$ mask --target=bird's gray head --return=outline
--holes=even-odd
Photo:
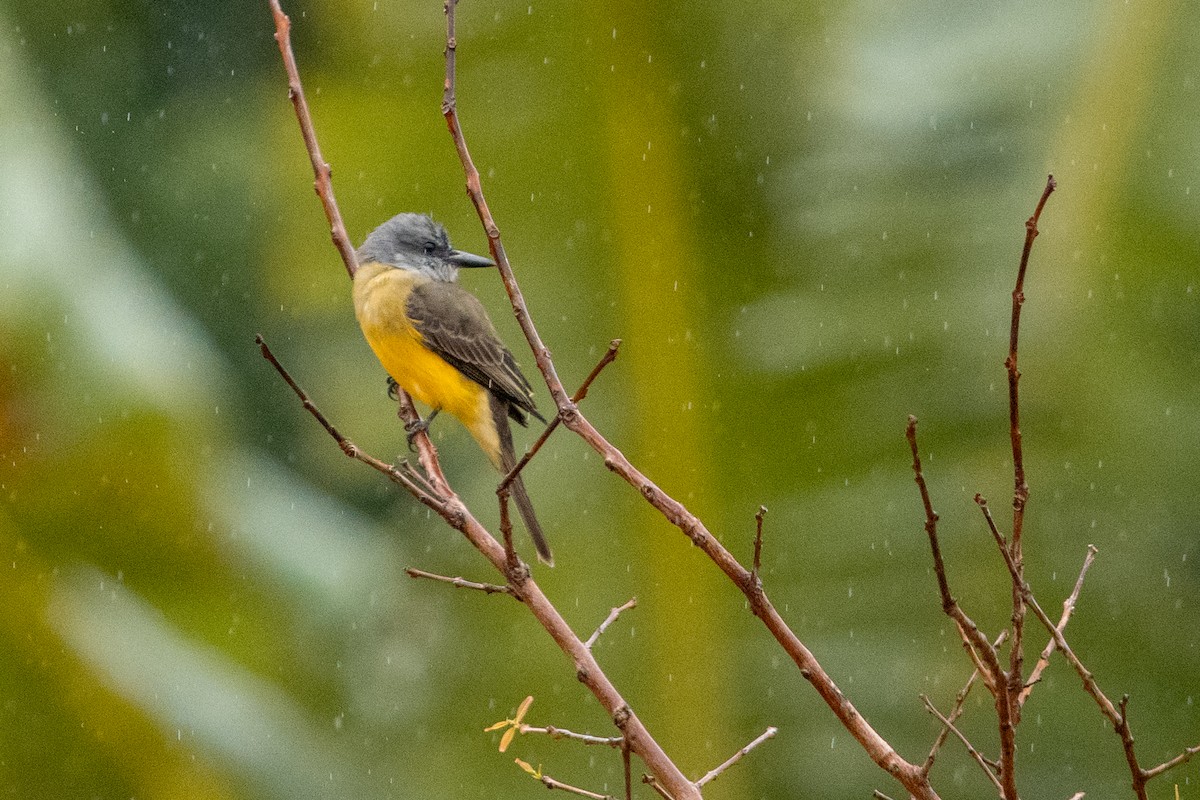
[[[439,281],[452,282],[456,280],[458,268],[489,267],[495,264],[488,258],[452,249],[445,229],[426,214],[401,213],[386,221],[372,232],[357,252],[359,263],[378,262],[402,269],[408,269]]]

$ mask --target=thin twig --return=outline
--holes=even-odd
[[[1006,800],[1017,800],[1018,796],[1015,780],[1015,723],[1011,699],[1012,689],[1008,675],[1001,667],[996,649],[951,595],[937,533],[938,514],[934,511],[921,466],[916,434],[917,419],[910,414],[906,432],[913,458],[912,465],[926,515],[925,529],[929,538],[943,610],[957,625],[961,636],[977,657],[974,661],[993,692],[999,730],[1002,797]]]
[[[963,610],[951,593],[949,585],[937,531],[939,516],[933,507],[931,497],[923,474],[917,439],[917,420],[915,416],[909,415],[906,433],[913,459],[912,466],[925,512],[926,521],[924,526],[929,539],[936,578],[944,612],[955,622],[965,642],[978,656],[980,660],[977,665],[984,674],[990,677],[999,692],[1003,673],[996,656],[996,651],[977,625]]]
[[[877,800],[892,800],[894,799],[878,790],[874,790],[871,796]]]
[[[1200,752],[1200,743],[1195,746],[1188,747],[1179,755],[1152,768],[1143,771],[1146,780],[1153,778],[1173,768],[1189,761]]]
[[[1019,576],[1023,576],[1023,521],[1030,490],[1024,470],[1022,437],[1019,421],[1019,384],[1018,349],[1021,310],[1025,299],[1024,282],[1034,241],[1038,235],[1038,222],[1048,199],[1057,186],[1053,175],[1049,175],[1034,212],[1026,222],[1026,235],[1012,297],[1009,352],[1005,364],[1008,375],[1010,415],[1010,437],[1013,459],[1014,492],[1013,497],[1013,521],[1009,548]],[[1025,613],[1022,595],[1015,582],[1012,589],[1012,622],[1013,638],[1010,650],[1009,676],[1013,719],[1019,720],[1020,708],[1019,695],[1023,688],[1023,634]]]
[[[517,727],[521,734],[543,734],[554,740],[561,740],[566,739],[586,745],[602,745],[617,748],[621,747],[625,741],[623,737],[602,737],[589,734],[578,733],[553,726],[534,726],[526,724],[522,724]]]
[[[357,256],[341,216],[332,187],[331,168],[321,153],[314,126],[303,89],[290,40],[290,19],[283,11],[278,0],[268,0],[272,12],[276,30],[274,35],[280,50],[288,79],[288,94],[293,104],[314,175],[314,188],[321,202],[330,227],[331,238],[344,264],[348,275],[352,280],[357,270]],[[435,456],[429,456],[434,445],[422,430],[415,439],[423,465],[430,474],[431,480],[437,485],[436,493],[444,495],[448,493],[448,485]],[[400,402],[401,416],[407,427],[420,419],[411,400],[401,387],[397,387],[397,396]]]
[[[739,761],[746,755],[761,744],[776,735],[777,727],[770,726],[760,735],[736,752],[728,759],[696,781],[696,787],[701,788],[718,777],[725,771]]]
[[[298,384],[269,348],[260,333],[255,340],[264,358],[271,364],[301,402],[304,409],[310,413],[334,440],[346,455],[375,469],[406,489],[418,500],[441,515],[446,513],[445,498],[431,491],[428,483],[418,479],[406,465],[394,466],[366,453],[337,430]]]
[[[629,751],[628,742],[622,739],[621,750],[622,754],[625,796],[625,800],[632,800],[632,779],[630,749]]]
[[[626,738],[630,748],[660,780],[675,800],[699,800],[699,793],[666,753],[601,670],[591,653],[576,636],[531,578],[524,576],[516,588],[562,649],[574,658],[577,674],[597,698]],[[479,174],[472,161],[457,116],[455,91],[456,79],[456,0],[445,0],[444,10],[446,17],[445,77],[442,111],[464,169],[468,194],[479,215],[489,239],[489,247],[510,299],[519,324],[531,343],[540,342],[513,276],[511,266],[499,238],[499,232],[483,197]],[[543,345],[532,348],[540,372],[553,378],[547,385],[563,422],[571,429],[576,406],[569,399],[553,368],[548,348]],[[499,569],[503,562],[489,556]]]
[[[668,793],[666,789],[654,776],[647,774],[643,774],[642,778],[642,782],[650,787],[665,800],[673,800],[672,796]]]
[[[976,679],[982,674],[977,666],[968,678],[963,687],[956,695],[954,705],[947,718],[950,722],[954,722],[962,715],[964,708],[964,704]],[[939,732],[925,762],[922,766],[922,771],[928,774],[932,767],[939,751],[950,732],[948,727],[943,726]],[[1007,629],[1001,631],[993,643],[993,647],[998,649],[1006,641],[1008,634]]]
[[[604,465],[636,489],[645,499],[707,555],[745,595],[752,609],[837,718],[877,765],[900,782],[914,796],[922,800],[933,800],[938,797],[918,765],[908,762],[866,721],[767,598],[749,579],[750,573],[683,504],[660,488],[637,468],[588,421],[565,391],[551,357],[532,320],[500,238],[500,232],[483,196],[479,173],[472,162],[458,118],[455,93],[456,38],[454,28],[454,0],[447,0],[446,76],[442,111],[464,171],[467,191],[489,240],[489,247],[517,321],[529,345],[536,364],[565,425],[603,457]],[[675,765],[662,762],[666,754],[654,753],[655,762],[634,747],[650,769],[657,772],[658,766],[671,771],[657,789],[668,792],[677,800],[697,797],[697,792]]]
[[[615,622],[622,612],[636,607],[637,603],[636,597],[634,597],[622,605],[611,609],[607,617],[593,633],[584,643],[584,646],[590,650],[601,635]]]
[[[507,489],[533,457],[538,452],[561,422],[561,414],[552,418],[533,445],[503,478],[496,489],[498,493]],[[622,339],[613,339],[604,354],[586,378],[572,397],[572,402],[578,404],[586,397],[591,384],[604,368],[614,360],[621,344]]]
[[[549,776],[542,776],[540,782],[549,789],[557,789],[593,800],[617,800],[613,796],[594,792],[559,781]]]
[[[995,683],[995,677],[993,671],[985,666],[982,657],[976,650],[966,631],[955,622],[965,652],[991,695],[995,697],[999,691]]]
[[[1133,787],[1139,800],[1147,800],[1145,785],[1147,779],[1145,770],[1140,767],[1134,751],[1134,739],[1125,711],[1128,695],[1122,698],[1120,710],[1100,688],[1091,673],[1069,646],[1063,633],[1040,606],[1030,586],[1020,574],[1011,554],[993,527],[993,537],[1015,584],[1019,587],[1025,604],[1051,635],[1058,650],[1079,675],[1086,691],[1094,700],[1121,740],[1133,781]]]
[[[630,748],[657,774],[662,774],[671,786],[678,789],[677,800],[698,797],[685,777],[670,761],[573,631],[525,570],[513,583],[513,590],[574,664],[576,675],[597,698],[626,737]],[[499,571],[512,579],[516,571],[509,568],[504,548],[473,516],[445,481],[434,449],[426,434],[415,437],[422,464],[435,483],[439,494],[433,496],[398,469],[363,454],[345,439],[318,413],[313,413],[345,452],[386,474],[439,514],[452,527],[461,532]],[[309,154],[318,178],[327,170],[319,153],[306,106],[299,103],[300,87],[288,36],[290,24],[276,0],[269,0],[274,11],[277,38],[289,77],[289,84]],[[348,274],[353,275],[354,255],[339,217],[330,216],[335,244],[347,265]],[[453,108],[453,2],[448,2],[447,95]],[[318,194],[334,208],[331,184],[318,180]],[[402,405],[410,411],[405,423],[418,419],[406,394],[398,392]],[[556,403],[562,411],[562,398],[555,396]],[[548,351],[541,356],[544,361],[549,358]]]
[[[1135,740],[1129,723],[1128,706],[1130,695],[1124,694],[1118,704],[1120,715],[1120,722],[1117,727],[1117,731],[1121,739],[1126,758],[1133,780],[1132,785],[1136,796],[1141,800],[1148,800],[1148,794],[1145,787],[1147,780],[1145,773],[1137,759],[1134,746]]]
[[[992,514],[987,500],[981,494],[976,493],[973,499],[983,514],[986,523],[995,540],[1003,547],[1007,548],[1007,541],[996,525],[995,520]]]
[[[1018,575],[1016,565],[998,532],[992,527],[992,533],[1002,557],[1013,579],[1017,580],[1027,605],[1050,634],[1058,650],[1076,671],[1084,682],[1085,688],[1095,699],[1105,717],[1116,727],[1121,725],[1121,715],[1117,709],[1097,685],[1092,674],[1073,652],[1062,633],[1038,603],[1028,583]]]
[[[602,794],[594,792],[562,782],[542,773],[539,765],[536,769],[520,758],[513,759],[522,769],[549,789],[557,789],[592,800],[617,800],[610,795]]]
[[[1026,236],[1021,257],[1015,286],[1012,295],[1009,353],[1005,363],[1009,378],[1010,437],[1014,463],[1014,513],[1013,538],[1014,558],[1019,555],[1023,512],[1029,489],[1025,480],[1022,440],[1019,424],[1019,408],[1018,385],[1020,374],[1018,366],[1018,347],[1021,310],[1025,299],[1024,283],[1033,243],[1039,233],[1037,225],[1043,209],[1049,197],[1056,187],[1056,180],[1050,175],[1033,214],[1026,222]]]
[[[451,577],[441,575],[410,567],[405,569],[406,574],[413,578],[422,578],[450,584],[456,588],[460,588],[477,590],[487,594],[495,594],[500,593],[515,596],[511,587],[503,585],[476,582],[459,577]]]
[[[348,274],[352,279],[357,269],[356,253],[350,241],[332,190],[330,165],[324,160],[318,145],[313,124],[299,75],[290,40],[290,20],[281,7],[278,0],[268,0],[272,11],[276,30],[274,36],[280,49],[288,79],[289,97],[293,104],[315,177],[314,188],[321,200],[330,227],[331,237],[343,261]]]
[[[962,743],[967,750],[969,755],[974,759],[990,780],[1004,797],[1004,788],[994,772],[978,750],[972,744],[962,732],[956,727],[952,721],[940,712],[926,695],[921,693],[920,697],[929,712],[938,718],[945,728],[955,735]]]
[[[755,515],[756,525],[756,533],[754,542],[753,559],[751,573],[755,581],[760,581],[763,528],[764,518],[768,511],[766,506],[760,505],[759,509]]]
[[[453,494],[448,482],[441,468],[437,450],[428,434],[428,427],[420,425],[421,420],[411,396],[396,384],[394,393],[398,403],[397,414],[407,432],[415,429],[417,433],[412,439],[412,444],[416,445],[418,459],[436,493],[443,495]]]
[[[510,588],[513,595],[528,607],[533,615],[575,665],[576,675],[611,714],[614,725],[623,732],[631,750],[649,764],[657,745],[583,643],[541,591],[527,568],[515,570],[511,568],[505,548],[475,518],[455,494],[444,497],[429,494],[399,469],[366,454],[343,437],[307,397],[259,337],[264,356],[270,361],[312,414],[347,454],[374,468],[403,486],[442,517],[450,526],[463,533],[473,546],[483,554],[501,574],[505,575],[513,582]],[[643,756],[649,751],[651,758]]]
[[[1064,630],[1074,612],[1085,578],[1093,562],[1098,551],[1094,545],[1089,544],[1083,565],[1073,589],[1068,597],[1063,601],[1063,611],[1056,627],[1060,634]],[[1049,663],[1049,659],[1055,648],[1053,637],[1043,649],[1018,698],[1019,704],[1024,704]]]
[[[516,553],[513,541],[513,529],[510,514],[508,491],[504,490],[498,495],[499,509],[499,525],[506,555],[507,574],[511,574],[519,569],[520,561]]]

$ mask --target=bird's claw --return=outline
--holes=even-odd
[[[425,419],[418,418],[410,422],[406,422],[404,427],[407,433],[406,437],[408,446],[410,452],[415,452],[414,440],[417,435],[427,432],[431,423],[438,413],[438,409],[433,409]]]
[[[429,425],[429,420],[418,419],[405,424],[407,445],[410,452],[415,452],[414,440],[417,435],[427,432]]]

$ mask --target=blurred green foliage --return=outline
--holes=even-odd
[[[1067,635],[1113,697],[1128,691],[1142,760],[1155,764],[1198,740],[1200,400],[1200,265],[1199,6],[1177,3],[735,2],[684,3],[463,1],[459,14],[459,105],[467,137],[533,315],[569,386],[579,382],[614,336],[626,343],[587,401],[587,413],[635,463],[703,517],[734,552],[749,558],[755,508],[768,505],[764,571],[769,594],[861,711],[908,758],[920,760],[937,732],[916,694],[947,708],[970,671],[952,628],[940,613],[903,435],[906,414],[917,414],[954,592],[989,631],[1006,624],[1006,580],[971,499],[979,490],[1001,511],[1011,489],[1004,371],[1010,295],[1025,222],[1048,171],[1058,177],[1028,278],[1021,361],[1030,498],[1026,551],[1029,577],[1049,610],[1070,590],[1089,542],[1101,551]],[[356,442],[387,459],[406,455],[381,372],[355,327],[345,278],[312,189],[265,2],[5,1],[0,18],[0,794],[15,797],[518,797],[539,791],[510,756],[594,791],[620,792],[618,756],[524,736],[502,757],[484,728],[535,695],[528,721],[609,735],[610,725],[556,648],[516,603],[407,580],[404,565],[494,581],[463,541],[413,501],[343,457],[258,356],[252,336],[260,331],[333,421]],[[708,788],[708,797],[861,797],[889,786],[744,607],[742,596],[588,449],[560,432],[525,474],[561,565],[536,577],[583,636],[632,594],[640,600],[596,645],[611,676],[684,771],[699,776],[772,724],[780,735]],[[355,240],[401,209],[434,213],[464,249],[485,249],[440,112],[444,35],[441,2],[287,2],[298,59],[343,212]],[[1064,664],[1054,661],[1019,730],[1020,785],[1037,796],[1121,796],[1129,783],[1118,743]],[[484,520],[494,524],[493,475],[454,420],[434,426],[450,480]],[[932,773],[944,798],[992,791],[952,744]],[[518,354],[523,346],[495,274],[465,274]],[[961,725],[987,750],[995,747],[988,702],[977,692]],[[1162,778],[1154,796],[1197,797],[1195,763]]]

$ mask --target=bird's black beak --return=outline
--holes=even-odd
[[[450,250],[448,257],[448,261],[460,268],[473,268],[492,267],[496,264],[489,258],[457,250]]]

